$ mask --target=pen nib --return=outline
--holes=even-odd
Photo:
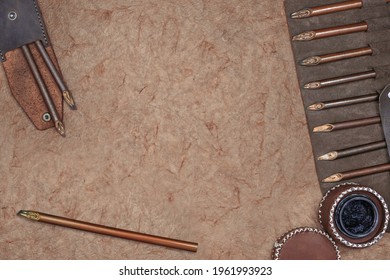
[[[305,9],[298,11],[291,14],[291,18],[294,19],[298,19],[307,18],[311,16],[312,12],[310,9]]]
[[[306,31],[308,32],[304,32],[295,36],[293,36],[292,40],[295,41],[309,41],[314,39],[316,35],[317,34],[313,31]]]
[[[55,124],[56,129],[59,134],[64,137],[65,137],[65,129],[64,124],[60,121],[56,121]]]
[[[304,89],[317,89],[321,88],[321,83],[319,82],[312,82],[308,83],[304,85]]]
[[[300,65],[305,66],[315,66],[319,64],[320,64],[321,60],[321,57],[317,56],[312,56],[314,57],[310,57],[305,59],[300,62]]]
[[[311,111],[319,111],[323,109],[324,109],[325,106],[324,103],[316,103],[314,104],[313,104],[309,106],[308,107],[307,109]]]
[[[333,131],[334,127],[332,124],[324,124],[326,125],[319,126],[314,128],[313,131],[315,133],[325,132],[329,132]]]
[[[33,220],[37,220],[36,221],[40,220],[40,216],[39,213],[31,211],[24,210],[20,210],[17,214],[20,216]]]
[[[62,94],[65,101],[69,106],[72,110],[76,110],[77,108],[73,97],[71,93],[72,92],[67,91],[63,91]]]
[[[343,180],[343,175],[341,173],[337,173],[337,174],[332,175],[327,178],[323,179],[322,182],[325,183],[329,183],[338,182],[342,180]]]
[[[333,151],[319,157],[318,158],[319,161],[330,161],[334,160],[338,158],[338,153],[335,151]]]

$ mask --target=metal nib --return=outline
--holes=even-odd
[[[324,124],[326,125],[319,126],[314,128],[313,131],[315,133],[325,132],[329,132],[333,131],[334,127],[332,124]]]
[[[77,108],[73,97],[71,93],[72,92],[67,91],[63,91],[62,94],[65,101],[69,106],[72,110],[76,110]]]
[[[310,57],[305,59],[300,62],[300,65],[305,66],[315,66],[320,64],[321,62],[321,57],[317,56],[312,56],[314,57]]]
[[[291,14],[291,18],[294,19],[298,19],[307,18],[311,16],[312,12],[310,9],[305,9],[298,11]]]
[[[318,158],[319,161],[330,161],[334,160],[338,158],[338,153],[335,151],[331,152],[330,152],[319,157]]]
[[[40,218],[40,217],[39,213],[31,211],[25,210],[21,210],[16,214],[18,215],[29,219],[38,221]]]
[[[316,32],[312,31],[306,31],[308,32],[304,32],[300,34],[293,36],[292,40],[295,41],[309,41],[314,39],[316,35]]]
[[[304,85],[304,89],[318,89],[322,87],[321,83],[319,82],[311,82],[309,83]]]
[[[323,179],[322,182],[325,183],[329,183],[338,182],[342,180],[343,179],[343,175],[341,173],[337,173],[337,174],[332,175],[327,178]]]
[[[56,129],[59,134],[64,137],[65,137],[65,129],[64,124],[60,121],[56,121],[55,124]]]
[[[325,104],[323,103],[317,103],[313,104],[307,107],[308,110],[313,111],[318,111],[322,110],[325,106]]]

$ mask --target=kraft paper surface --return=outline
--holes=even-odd
[[[0,259],[270,259],[274,241],[287,230],[302,226],[320,227],[317,216],[318,205],[322,196],[316,174],[308,130],[291,48],[283,1],[189,1],[126,1],[122,0],[70,1],[40,0],[40,5],[63,74],[77,102],[78,110],[74,112],[65,106],[63,116],[68,135],[63,139],[53,130],[37,131],[11,96],[4,72],[0,70]],[[192,253],[29,221],[15,215],[21,209],[30,209],[89,222],[199,243],[198,253]],[[390,238],[387,234],[378,244],[368,249],[356,250],[341,247],[342,259],[390,259]]]

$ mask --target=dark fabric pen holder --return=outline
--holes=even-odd
[[[380,124],[336,131],[329,133],[314,133],[313,128],[329,123],[333,123],[379,116],[379,107],[377,101],[318,111],[312,111],[307,109],[310,105],[320,102],[349,98],[381,92],[390,81],[390,68],[388,64],[390,60],[390,5],[381,0],[363,1],[363,8],[350,10],[331,14],[302,19],[293,19],[289,16],[294,12],[309,7],[313,7],[335,3],[335,0],[285,0],[285,9],[291,38],[296,35],[308,31],[362,22],[368,23],[368,31],[308,41],[292,41],[292,45],[303,104],[306,110],[306,116],[320,187],[323,194],[339,183],[324,183],[322,180],[336,173],[389,163],[389,156],[385,148],[331,161],[318,161],[318,157],[332,151],[338,150],[384,140],[384,134]],[[373,50],[373,54],[314,66],[301,66],[300,62],[309,57],[340,52],[370,46]],[[367,79],[314,90],[303,88],[306,83],[334,77],[338,77],[370,70],[375,70],[377,76],[373,79]],[[372,188],[381,193],[386,201],[390,203],[390,172],[385,172],[356,178],[352,181]]]

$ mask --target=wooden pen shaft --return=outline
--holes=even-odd
[[[359,177],[381,173],[385,172],[390,171],[390,164],[381,164],[383,165],[379,165],[365,168],[348,171],[340,173],[342,176],[342,180],[347,180]]]
[[[377,141],[379,142],[374,142],[369,144],[361,145],[349,148],[343,149],[337,151],[337,158],[343,158],[360,154],[377,150],[382,149],[387,147],[386,142],[384,141]]]
[[[172,248],[196,252],[198,244],[190,242],[173,239],[129,231],[101,225],[80,221],[37,212],[39,215],[39,219],[38,221],[51,224],[86,231],[106,235],[142,242],[158,245],[164,246]]]

